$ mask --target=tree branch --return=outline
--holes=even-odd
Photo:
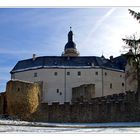
[[[130,9],[128,9],[130,14],[137,20],[139,21],[140,24],[140,13],[138,11],[138,13]]]

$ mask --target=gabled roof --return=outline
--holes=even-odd
[[[124,70],[124,67],[120,66],[119,62],[118,64],[118,59],[115,59],[115,62],[113,62],[107,59],[103,59],[102,57],[90,56],[85,56],[73,57],[55,56],[41,56],[43,57],[38,57],[34,60],[32,59],[22,60],[18,62],[12,70],[11,73],[13,73],[23,71],[34,69],[45,68],[83,68],[98,67],[107,68],[109,69],[121,71]]]

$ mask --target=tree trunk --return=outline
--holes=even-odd
[[[137,95],[138,101],[140,104],[140,68],[138,66],[137,71]]]

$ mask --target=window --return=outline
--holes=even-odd
[[[81,72],[79,70],[77,74],[79,75],[77,76],[81,76]]]
[[[70,75],[70,72],[67,72],[67,75]]]
[[[59,93],[59,89],[57,89],[56,92]]]
[[[94,73],[97,75],[98,75],[98,72]]]
[[[110,89],[112,89],[112,82],[110,85]]]
[[[119,76],[122,77],[122,75]]]
[[[124,83],[122,83],[122,87],[124,87]]]
[[[20,88],[17,88],[18,93],[20,90]]]
[[[105,76],[107,76],[107,73],[105,71]]]
[[[37,77],[37,73],[34,73],[34,77]]]
[[[56,77],[58,73],[56,72],[54,72],[54,74]]]

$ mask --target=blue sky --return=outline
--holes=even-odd
[[[63,51],[65,45],[67,41],[67,34],[69,31],[69,27],[72,26],[72,30],[74,34],[74,41],[81,56],[101,56],[103,52],[105,57],[109,58],[110,55],[117,56],[121,54],[123,49],[121,48],[124,44],[121,39],[127,35],[131,35],[135,33],[139,35],[140,25],[128,12],[128,7],[122,8],[112,7],[96,8],[98,7],[94,8],[0,8],[0,71],[0,92],[4,91],[6,83],[10,78],[10,73],[9,73],[16,63],[20,60],[31,58],[33,53],[37,54],[37,56],[60,56]],[[140,8],[132,8],[131,9],[139,12]]]

